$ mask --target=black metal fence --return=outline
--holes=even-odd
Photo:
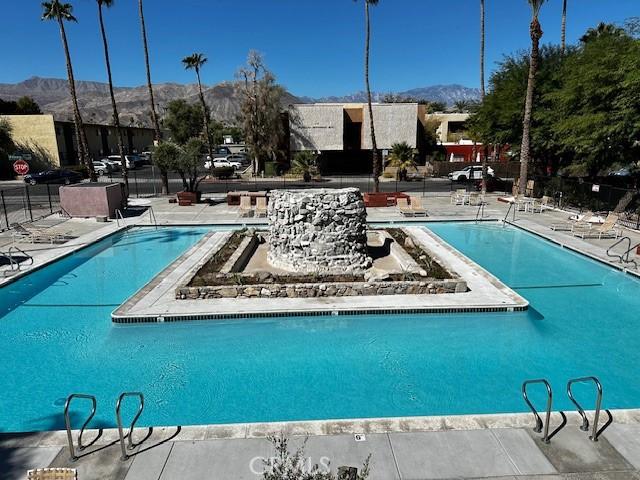
[[[640,229],[640,190],[631,188],[625,188],[604,183],[587,182],[581,179],[556,177],[535,177],[534,196],[538,197],[545,195],[553,197],[557,205],[581,210],[590,210],[596,212],[610,212],[617,211],[620,215],[620,223],[630,228]]]
[[[59,185],[53,184],[44,184],[40,185],[29,185],[10,187],[0,189],[0,231],[6,230],[16,223],[31,222],[41,219],[47,216],[60,211],[59,189]]]

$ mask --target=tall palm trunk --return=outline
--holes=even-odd
[[[483,101],[486,93],[485,88],[485,0],[480,0],[480,88],[481,100]],[[487,158],[489,149],[486,138],[483,143],[482,174],[482,194],[483,198],[486,193],[487,175]]]
[[[530,63],[524,112],[523,127],[523,135],[521,147],[521,155],[520,176],[518,190],[520,194],[524,194],[526,189],[528,170],[528,166],[531,154],[530,149],[531,128],[533,104],[536,77],[539,59],[539,43],[543,33],[537,16],[533,18],[530,27],[530,32],[532,43],[530,55]]]
[[[157,145],[161,140],[161,133],[158,118],[156,111],[151,75],[147,37],[143,6],[143,0],[139,0],[139,15],[141,23],[141,28],[144,52],[146,69],[147,83],[149,94],[151,110],[151,114],[154,131],[154,140]],[[161,170],[162,194],[164,195],[168,194],[168,179],[167,172]]]
[[[128,179],[128,170],[124,150],[124,144],[117,106],[115,99],[110,62],[110,58],[107,38],[104,25],[102,3],[98,1],[98,6],[99,22],[102,36],[108,81],[110,95],[113,113],[113,119],[116,130],[118,149],[121,160],[123,181],[125,185],[125,193],[128,197],[129,188]]]
[[[69,87],[72,100],[74,123],[78,148],[78,155],[80,163],[85,165],[90,175],[90,179],[93,183],[97,180],[92,162],[89,157],[88,143],[87,141],[83,123],[78,104],[74,77],[69,48],[63,21],[61,17],[58,17],[58,22],[61,34],[66,61]]]
[[[561,27],[561,51],[563,55],[566,51],[566,28],[567,6],[567,0],[563,0],[562,20]]]
[[[203,112],[203,116],[204,130],[206,137],[206,141],[209,155],[213,160],[213,150],[211,140],[209,125],[209,118],[206,104],[205,99],[203,93],[200,74],[200,70],[197,66],[195,69],[198,83],[199,91],[199,95],[202,106]]]
[[[370,120],[371,137],[372,145],[373,166],[374,188],[374,192],[379,192],[379,181],[381,162],[377,145],[375,133],[374,121],[372,103],[372,98],[369,79],[369,65],[370,43],[370,23],[369,0],[364,0],[365,8],[366,35],[365,44],[365,81],[368,103],[368,108]]]

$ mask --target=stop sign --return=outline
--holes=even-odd
[[[26,175],[29,171],[29,167],[28,163],[24,160],[18,160],[13,163],[13,168],[15,172],[19,175]]]

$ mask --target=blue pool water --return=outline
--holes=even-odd
[[[0,289],[0,376],[3,394],[0,398],[0,431],[25,431],[63,428],[62,410],[65,397],[72,392],[94,393],[99,402],[95,425],[114,426],[114,403],[121,390],[144,391],[147,403],[140,424],[166,425],[366,417],[510,412],[526,411],[518,389],[525,378],[547,377],[555,388],[558,407],[570,407],[562,392],[569,377],[597,374],[605,387],[605,407],[640,407],[640,386],[634,373],[640,359],[640,285],[639,281],[517,229],[498,227],[494,224],[441,223],[428,225],[430,229],[513,287],[532,303],[529,312],[433,315],[355,316],[266,319],[141,325],[113,325],[109,317],[112,310],[205,234],[209,229],[140,229],[114,236]],[[579,390],[580,398],[589,399],[589,389]]]

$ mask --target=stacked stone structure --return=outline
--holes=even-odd
[[[373,260],[367,255],[366,212],[362,195],[357,188],[339,189],[277,190],[271,191],[268,211],[269,229],[269,241],[268,261],[275,267],[298,273],[321,273],[325,274],[354,273],[361,273],[371,266]]]

